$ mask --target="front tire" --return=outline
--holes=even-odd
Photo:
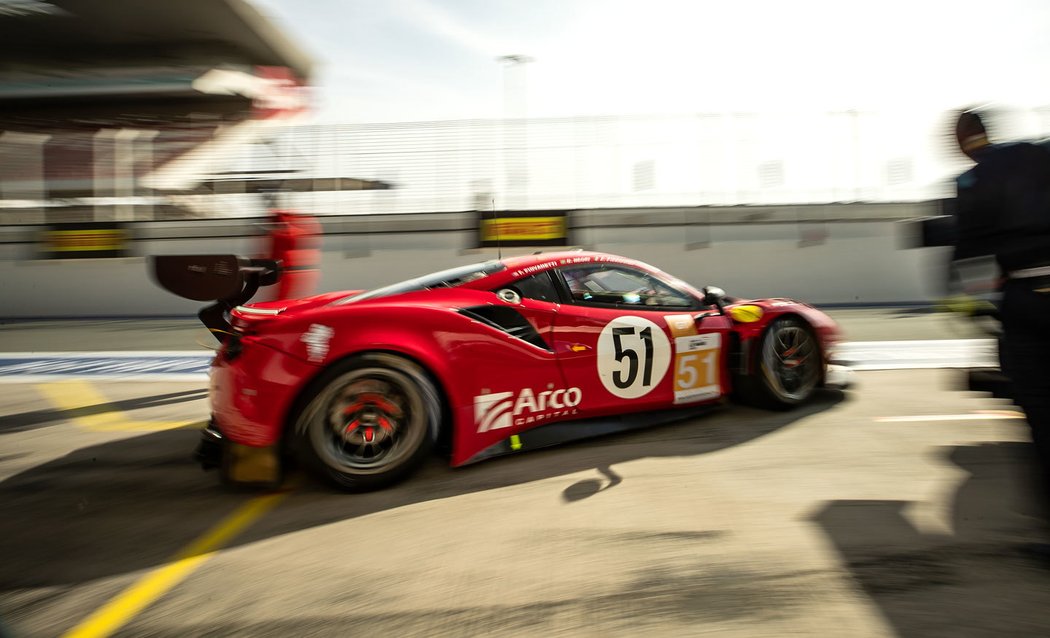
[[[769,409],[785,410],[803,404],[811,398],[822,378],[823,358],[815,333],[807,323],[796,317],[783,317],[772,322],[762,334],[753,353],[751,373],[743,382],[743,394],[747,402]]]
[[[403,479],[419,467],[432,449],[438,434],[442,412],[440,395],[428,374],[417,364],[400,356],[384,353],[371,353],[354,357],[336,365],[318,379],[294,425],[296,452],[305,464],[344,490],[357,492],[379,489]]]

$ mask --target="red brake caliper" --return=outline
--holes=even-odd
[[[784,363],[785,367],[792,368],[800,365],[802,361],[792,359],[788,359],[795,354],[799,347],[800,346],[795,346],[790,348],[784,352],[781,358]]]
[[[388,432],[393,432],[393,426],[385,416],[381,416],[378,418],[378,422],[379,426]]]
[[[368,407],[374,407],[385,413],[378,416],[377,421],[378,425],[387,432],[393,432],[393,426],[384,414],[389,414],[399,418],[402,414],[399,407],[385,399],[381,394],[362,394],[357,401],[343,410],[346,415],[354,414]],[[363,432],[363,437],[366,443],[371,443],[375,438],[375,429],[368,425]],[[344,435],[348,434],[361,425],[355,417],[344,429]]]

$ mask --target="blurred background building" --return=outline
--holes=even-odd
[[[306,114],[312,60],[246,2],[239,0],[137,0],[133,2],[103,2],[88,0],[7,0],[0,5],[0,157],[0,202],[4,223],[127,221],[189,215],[180,199],[165,194],[194,192],[206,177],[219,170],[226,149],[264,137],[267,130]]]
[[[570,209],[685,206],[788,205],[845,202],[911,202],[951,196],[951,178],[965,162],[935,140],[941,113],[932,113],[926,118],[903,118],[894,113],[846,111],[800,113],[707,113],[655,116],[610,116],[461,120],[376,124],[304,124],[286,128],[264,151],[247,146],[231,149],[227,164],[244,171],[261,170],[277,154],[288,167],[299,167],[307,174],[345,174],[397,184],[395,189],[366,194],[330,192],[303,193],[294,198],[300,206],[320,214],[411,213],[475,210]],[[1003,115],[1008,122],[1023,122],[1026,130],[1050,131],[1049,109],[1019,109]],[[247,210],[238,204],[227,210]]]
[[[663,19],[677,10],[708,12],[682,0],[645,9],[651,34],[634,24],[640,2],[600,2],[476,5],[456,2],[344,3],[302,6],[286,0],[0,0],[0,297],[18,300],[5,313],[16,317],[192,315],[196,307],[158,290],[146,276],[149,255],[211,252],[260,254],[269,209],[275,206],[319,216],[323,231],[320,290],[366,288],[499,253],[484,242],[484,220],[537,210],[566,229],[560,243],[627,254],[748,296],[785,294],[821,303],[872,304],[922,301],[942,293],[921,283],[930,266],[916,251],[902,251],[897,221],[941,212],[939,199],[952,195],[951,178],[967,164],[946,140],[947,108],[968,90],[944,96],[957,82],[941,79],[945,66],[934,56],[909,85],[896,82],[903,65],[889,69],[882,58],[854,45],[850,28],[816,35],[817,61],[868,62],[868,74],[846,68],[841,76],[805,57],[800,67],[820,82],[801,83],[795,73],[766,69],[778,37],[795,44],[771,18],[747,26],[766,29],[774,43],[751,49],[747,60],[717,59],[753,31],[729,28],[706,49],[697,49],[692,26]],[[1015,109],[1000,109],[998,139],[1050,135],[1050,108],[1041,89]],[[550,11],[567,19],[575,6],[588,9],[551,55],[544,92],[526,84],[526,72],[546,62],[519,54],[543,43]],[[841,108],[866,91],[833,99],[844,82],[894,94],[882,107]],[[642,93],[669,115],[630,114],[625,99]],[[371,122],[346,109],[356,107],[368,115],[437,114],[427,121]],[[520,17],[532,17],[533,37],[516,46]],[[626,36],[647,36],[654,51],[622,46]],[[596,92],[614,114],[590,116],[600,104],[584,99]],[[320,108],[318,76],[336,99]],[[545,117],[530,116],[529,103],[546,97]],[[727,87],[747,93],[748,101],[724,102]],[[835,42],[855,56],[841,60],[826,53]],[[498,19],[504,36],[487,38],[489,19]],[[316,63],[305,47],[315,46],[329,57]],[[834,267],[833,282],[808,276]],[[280,6],[285,15],[277,20],[259,10]],[[812,100],[795,100],[795,94],[823,88]],[[924,87],[937,101],[913,99]],[[613,20],[617,29],[595,29],[601,20]],[[896,15],[887,26],[911,25]]]
[[[345,215],[500,210],[752,205],[922,201],[951,195],[948,178],[959,170],[962,160],[930,141],[944,113],[902,114],[881,111],[717,112],[654,116],[525,117],[524,56],[504,56],[504,118],[369,124],[310,124],[310,90],[313,62],[303,49],[246,0],[137,0],[133,2],[86,0],[4,0],[0,10],[0,225],[259,216],[268,203],[254,194],[261,179],[279,189],[289,177],[299,181],[281,203],[319,215]],[[1019,109],[1008,116],[1028,131],[1050,132],[1050,109]]]

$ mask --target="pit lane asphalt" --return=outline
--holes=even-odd
[[[57,383],[0,385],[0,615],[16,636],[61,635],[134,586],[196,558],[193,567],[113,628],[119,635],[511,635],[676,635],[967,636],[1048,635],[1050,623],[1045,607],[1050,572],[1013,550],[1014,542],[1039,538],[1020,479],[1025,424],[1000,401],[956,391],[957,372],[946,370],[860,372],[855,390],[822,392],[813,404],[795,412],[773,413],[736,406],[674,425],[512,456],[454,470],[435,457],[412,480],[373,495],[343,495],[307,479],[221,544],[222,551],[185,549],[260,496],[223,488],[189,461],[197,425],[207,414],[202,383]],[[158,337],[145,335],[141,342],[157,350]],[[76,344],[95,339],[87,329]],[[71,349],[52,338],[55,351]]]

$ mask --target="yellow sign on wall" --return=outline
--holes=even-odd
[[[119,257],[124,255],[128,243],[129,235],[126,229],[116,224],[64,224],[53,226],[42,234],[42,250],[53,258]]]
[[[536,213],[508,212],[500,213],[482,212],[479,221],[479,247],[516,246],[562,246],[569,245],[568,219],[565,212],[552,212],[545,211]]]

